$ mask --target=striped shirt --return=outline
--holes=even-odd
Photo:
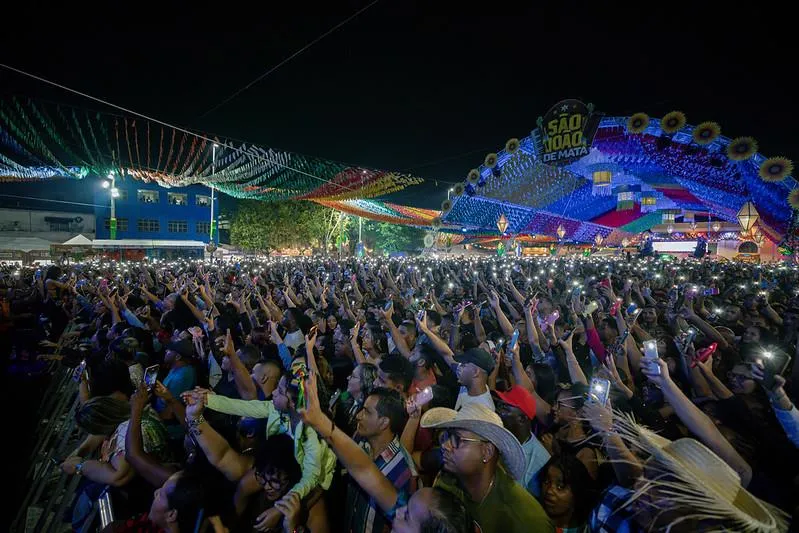
[[[349,533],[383,533],[391,530],[391,522],[380,509],[376,501],[372,498],[354,481],[350,480],[348,487],[346,515]],[[415,492],[418,474],[411,456],[400,443],[398,437],[394,438],[375,460],[376,465],[383,475],[390,480],[399,493],[411,494]],[[363,442],[361,446],[370,454],[368,442]]]

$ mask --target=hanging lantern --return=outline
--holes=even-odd
[[[597,247],[601,246],[604,239],[603,238],[602,234],[598,233],[595,236],[594,241]]]
[[[764,240],[765,240],[765,236],[761,229],[759,227],[755,226],[752,230],[752,234],[754,241],[760,245],[763,244]]]
[[[737,214],[737,218],[744,231],[749,231],[755,224],[759,218],[759,214],[751,201],[747,201],[741,208]]]
[[[503,234],[504,234],[508,227],[509,223],[507,217],[503,214],[502,213],[497,221],[497,227],[502,235]]]
[[[646,213],[653,212],[657,210],[657,198],[654,193],[650,192],[642,194],[641,201],[641,212]]]
[[[713,223],[711,227],[714,232],[718,233],[722,227],[721,224],[717,221]]]
[[[599,170],[593,172],[593,176],[592,195],[597,196],[607,196],[611,194],[612,173],[608,170]]]
[[[622,239],[621,243],[624,248],[628,247],[630,244],[630,240],[626,237]]]
[[[566,233],[566,229],[565,228],[561,223],[556,230],[558,236],[561,240],[563,239]]]
[[[674,226],[673,224],[669,224],[667,227],[667,232],[668,234],[672,234],[674,231]]]

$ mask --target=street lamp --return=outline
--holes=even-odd
[[[214,214],[214,194],[215,188],[212,181],[210,187],[211,188],[210,211],[210,222],[209,243],[214,243],[214,236],[216,232],[216,226]],[[214,143],[212,147],[212,173],[211,177],[214,178],[215,170],[215,159],[216,149],[218,148],[218,144]]]
[[[111,206],[111,210],[109,227],[110,231],[110,239],[115,241],[117,230],[117,220],[115,214],[115,199],[120,195],[119,191],[115,186],[115,173],[112,169],[108,175],[106,180],[102,183],[103,188],[108,189],[110,188]]]

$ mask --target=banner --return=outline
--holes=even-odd
[[[560,102],[551,108],[544,117],[538,119],[538,127],[532,133],[532,140],[538,156],[543,163],[559,166],[563,166],[588,155],[602,115],[593,112],[593,106],[574,99],[569,99]]]

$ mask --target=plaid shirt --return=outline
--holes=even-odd
[[[379,508],[376,501],[372,498],[351,479],[347,494],[347,517],[348,531],[355,533],[383,533],[391,530],[391,520]],[[415,492],[418,475],[412,458],[400,443],[396,436],[375,460],[375,464],[381,472],[394,486],[400,494],[410,495]],[[364,442],[362,445],[369,454],[368,443]]]
[[[594,508],[588,521],[588,530],[592,533],[634,533],[642,531],[635,522],[631,520],[632,514],[629,508],[625,508],[624,505],[633,493],[629,490],[617,485],[612,485],[603,495],[601,502]]]

